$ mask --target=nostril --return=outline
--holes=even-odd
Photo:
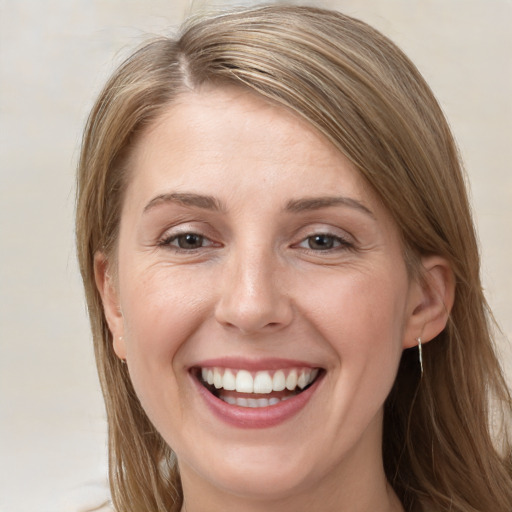
[[[215,319],[225,327],[231,329],[235,328],[245,335],[254,334],[259,332],[279,329],[289,324],[293,316],[290,298],[283,291],[283,287],[272,278],[275,262],[271,261],[267,255],[255,254],[251,247],[252,253],[236,259],[234,271],[229,267],[219,290],[218,301],[215,307]]]

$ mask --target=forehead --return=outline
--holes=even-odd
[[[315,129],[296,114],[253,93],[239,87],[207,89],[181,94],[140,137],[130,157],[129,166],[131,172],[127,198],[136,195],[142,200],[159,190],[164,193],[168,190],[203,193],[205,189],[215,195],[235,190],[239,192],[254,190],[264,184],[268,191],[283,190],[302,196],[338,192],[348,192],[359,197],[372,195],[368,186],[346,157]]]

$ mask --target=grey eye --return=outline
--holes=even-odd
[[[306,239],[308,248],[315,250],[327,250],[332,249],[336,245],[340,245],[339,240],[335,237],[330,235],[324,234],[319,234],[317,235],[311,236]]]
[[[181,249],[196,249],[202,247],[204,244],[204,237],[200,235],[193,233],[188,233],[176,236],[171,242],[171,245],[177,246]]]

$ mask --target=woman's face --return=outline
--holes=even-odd
[[[392,219],[345,157],[303,121],[287,111],[245,91],[224,88],[184,94],[140,137],[129,163],[131,175],[122,212],[115,284],[107,277],[103,297],[118,356],[126,358],[134,388],[150,420],[177,454],[184,486],[201,485],[204,493],[231,493],[239,496],[277,498],[327,486],[340,478],[366,478],[382,471],[381,434],[383,403],[393,384],[402,350],[415,341],[409,322],[414,309],[415,286],[408,278],[398,233]]]

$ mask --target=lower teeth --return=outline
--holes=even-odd
[[[236,398],[232,396],[219,396],[220,399],[231,405],[236,405],[241,407],[256,408],[266,407],[278,404],[282,401],[287,399],[291,397],[278,398],[274,397],[268,398]]]

